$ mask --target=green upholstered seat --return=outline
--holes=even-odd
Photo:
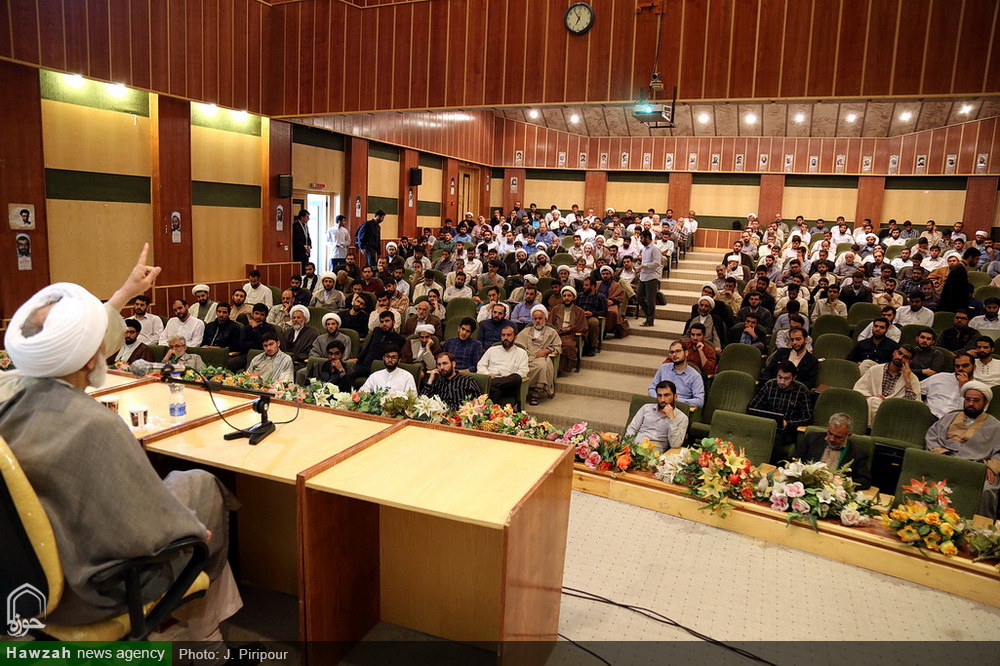
[[[910,484],[911,480],[925,478],[929,481],[935,482],[946,480],[949,488],[953,491],[950,499],[952,508],[963,517],[970,518],[979,512],[986,472],[986,465],[980,463],[935,453],[921,449],[907,449],[904,455],[902,467],[895,493],[895,504],[902,500],[903,486]]]
[[[690,433],[693,438],[708,437],[713,414],[717,410],[721,410],[739,413],[744,413],[747,405],[754,394],[756,387],[755,379],[742,372],[727,370],[717,374],[710,388],[707,393],[704,407],[691,415]]]
[[[927,406],[921,402],[899,398],[890,398],[883,401],[878,410],[872,423],[871,434],[877,444],[885,444],[902,448],[924,448],[926,433],[935,420]]]
[[[838,387],[842,389],[852,389],[860,377],[860,371],[858,365],[845,359],[825,357],[819,364],[817,375],[817,386]]]
[[[845,334],[833,333],[826,333],[814,338],[813,353],[818,359],[837,359],[844,360],[856,344],[854,340]]]
[[[730,343],[724,349],[718,363],[718,372],[729,370],[741,371],[756,379],[760,375],[763,364],[763,360],[760,352],[755,346],[739,343]]]
[[[776,430],[776,422],[772,419],[754,416],[723,410],[717,410],[713,415],[708,437],[720,439],[733,442],[737,449],[743,449],[746,456],[753,464],[758,465],[770,462],[774,445]]]

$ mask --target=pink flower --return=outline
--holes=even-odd
[[[771,500],[771,508],[780,511],[788,511],[788,500],[786,496],[778,494],[780,495],[772,495]]]
[[[565,434],[567,438],[575,436],[581,434],[585,431],[587,426],[586,422],[581,422],[574,425],[567,430]]]
[[[806,514],[810,512],[810,507],[808,503],[804,500],[799,498],[794,498],[791,505],[793,511],[803,514]]]
[[[592,451],[586,460],[585,464],[592,469],[596,469],[601,460],[600,455],[596,451]]]
[[[805,495],[805,489],[803,483],[799,481],[787,485],[785,490],[788,497],[792,498],[796,498],[801,497]]]

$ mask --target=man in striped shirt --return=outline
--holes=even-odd
[[[454,355],[448,352],[440,352],[436,358],[436,369],[429,373],[426,382],[420,391],[422,395],[432,397],[439,397],[447,404],[449,409],[456,410],[464,403],[481,395],[481,389],[479,383],[468,374],[459,373],[456,367]]]

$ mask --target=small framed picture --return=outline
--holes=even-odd
[[[171,243],[178,244],[182,242],[182,217],[180,211],[171,211],[170,217]]]
[[[566,167],[566,159],[567,159],[565,150],[558,153],[558,167]]]
[[[588,156],[587,152],[581,152],[579,155],[579,166],[582,168],[587,166]]]
[[[789,172],[793,171],[794,161],[794,154],[785,154],[783,167],[785,172]]]
[[[956,170],[957,162],[957,154],[949,154],[946,156],[945,167],[945,174],[954,174]]]
[[[31,239],[29,233],[18,233],[16,236],[16,256],[19,271],[28,271],[32,270],[32,254]]]
[[[819,163],[817,155],[809,155],[809,164],[808,168],[809,172],[813,173],[818,172],[818,165]]]
[[[276,231],[283,231],[284,221],[284,210],[283,205],[276,205],[275,218],[275,225]]]
[[[835,161],[835,173],[844,173],[846,166],[846,155],[842,154],[837,154]]]
[[[674,153],[666,153],[665,160],[665,170],[672,170],[674,166]]]
[[[609,162],[609,153],[601,153],[599,159],[600,169],[607,169]]]
[[[621,168],[628,168],[629,164],[629,152],[622,152],[621,155],[620,162]]]
[[[721,167],[721,155],[717,153],[714,153],[711,155],[710,168],[711,171],[719,171]]]
[[[515,194],[518,190],[518,177],[511,177],[509,182],[510,192]]]
[[[745,159],[745,154],[736,154],[734,161],[734,167],[735,171],[743,172],[744,169]]]
[[[864,155],[862,161],[862,171],[865,173],[870,173],[872,169],[873,159],[872,155]]]
[[[989,154],[984,153],[982,154],[978,154],[976,162],[975,171],[978,174],[982,174],[986,173],[988,166],[989,158]]]
[[[689,152],[689,157],[688,166],[689,170],[694,170],[697,168],[698,160],[698,152]]]
[[[758,164],[758,169],[762,170],[766,169],[768,164],[768,153],[759,153]]]
[[[926,173],[927,167],[927,155],[918,155],[916,159],[916,165],[915,167],[916,173],[921,174]]]
[[[33,204],[8,204],[9,218],[9,225],[12,230],[35,230],[35,208]]]
[[[892,154],[889,159],[888,170],[888,174],[895,174],[898,172],[899,162],[899,154]]]
[[[643,153],[642,165],[645,170],[651,168],[651,153]]]
[[[515,165],[520,166],[524,164],[524,151],[522,150],[515,151],[514,160]]]

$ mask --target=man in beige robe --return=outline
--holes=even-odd
[[[542,304],[536,304],[531,311],[531,323],[517,335],[515,342],[526,349],[529,359],[529,371],[528,375],[529,391],[529,404],[537,405],[541,396],[551,398],[554,394],[554,368],[550,356],[559,353],[561,345],[560,337],[554,328],[547,325],[547,310]]]
[[[560,292],[561,302],[553,307],[549,317],[549,323],[553,325],[561,339],[561,348],[560,371],[569,372],[575,369],[578,355],[577,335],[586,334],[589,330],[587,317],[582,309],[574,304],[577,294],[575,287],[565,285]]]
[[[902,345],[895,350],[891,362],[881,365],[873,365],[860,377],[854,386],[854,390],[862,394],[867,400],[869,411],[868,424],[870,428],[879,407],[886,398],[900,398],[919,401],[921,393],[919,380],[909,367],[914,351],[912,345]]]

